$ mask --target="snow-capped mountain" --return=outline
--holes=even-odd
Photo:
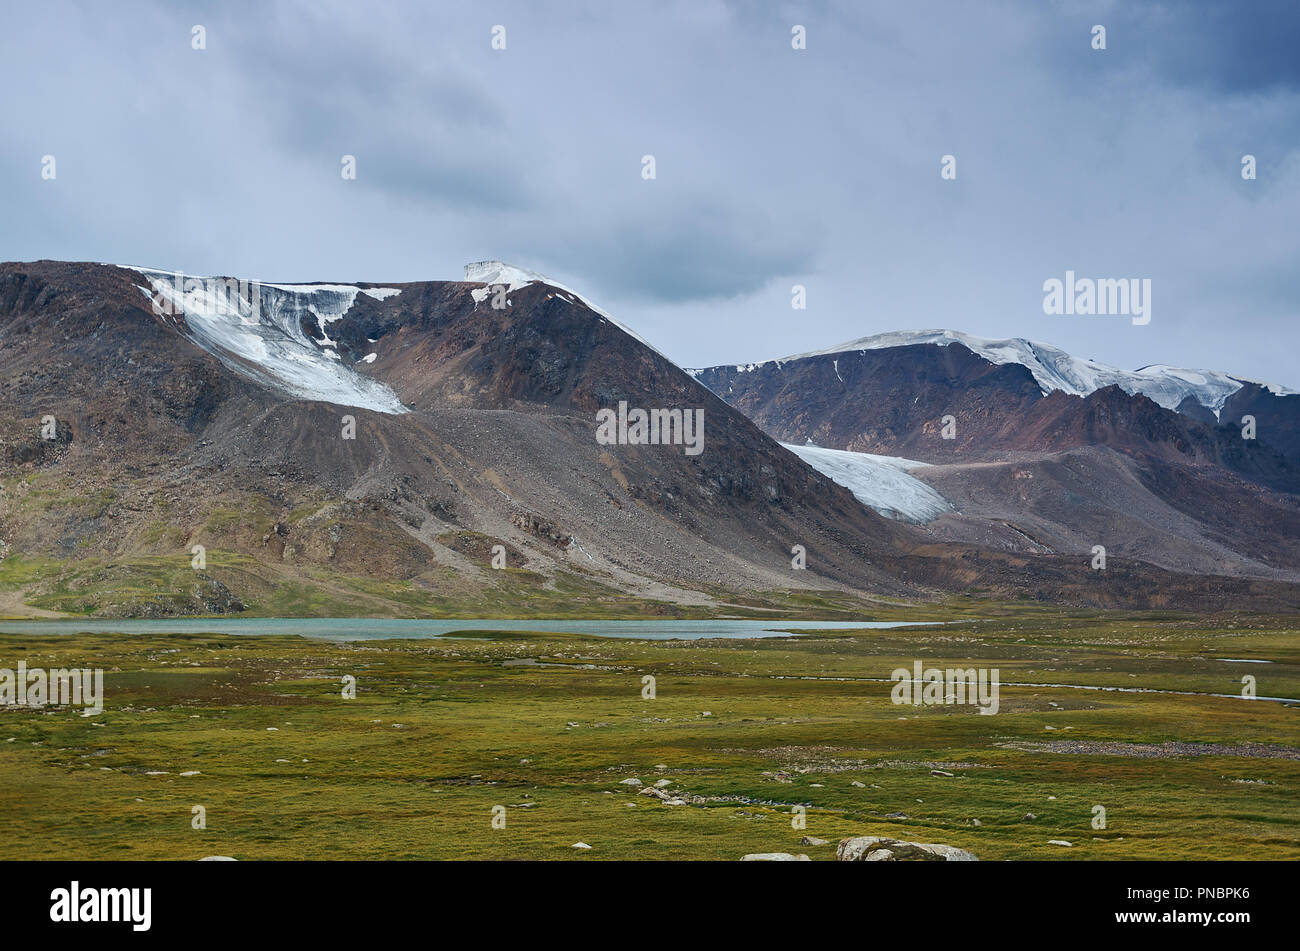
[[[1033,452],[1102,444],[1131,453],[1172,453],[1186,458],[1235,459],[1235,467],[1255,465],[1230,449],[1244,442],[1236,429],[1253,419],[1253,442],[1300,461],[1300,394],[1217,372],[1154,365],[1130,372],[1073,356],[1054,346],[1020,339],[991,340],[953,331],[899,331],[867,337],[842,345],[755,364],[723,365],[688,372],[782,442],[939,462],[953,459],[994,458],[1007,451]],[[1220,436],[1189,429],[1189,420],[1236,434],[1222,446]]]
[[[847,487],[867,506],[942,540],[1042,557],[1104,544],[1114,554],[1185,571],[1276,577],[1300,565],[1300,542],[1295,542],[1300,484],[1300,396],[1223,375],[1152,366],[1130,373],[1072,357],[1057,348],[1019,340],[991,341],[941,330],[878,335],[837,347],[758,364],[722,365],[692,372],[694,377],[831,480]],[[1252,418],[1250,436],[1241,427],[1245,416]]]
[[[131,582],[147,606],[106,601],[79,588],[77,611],[234,611],[284,582],[295,590],[340,592],[347,577],[355,612],[410,613],[417,602],[445,612],[452,598],[481,604],[521,597],[587,604],[630,598],[698,603],[723,591],[741,595],[778,590],[926,591],[927,562],[903,576],[911,542],[904,525],[876,515],[842,487],[796,458],[671,363],[559,286],[500,266],[471,269],[472,281],[276,284],[181,279],[164,270],[47,261],[0,265],[0,395],[0,447],[0,547],[35,557],[129,560],[188,552],[192,543],[239,555],[237,569],[214,557],[200,593],[187,572],[174,592],[161,581]],[[596,439],[597,410],[624,400],[632,406],[707,410],[707,449],[693,457],[676,445],[608,446]],[[51,494],[77,499],[112,485],[111,505],[86,518],[68,508],[24,505],[11,488],[36,471]],[[791,572],[788,553],[795,537],[816,555],[807,572]],[[480,292],[496,281],[515,286],[502,308]],[[506,549],[506,572],[496,570],[494,546]],[[57,439],[44,437],[47,416],[56,419]]]
[[[1227,399],[1249,381],[1216,371],[1188,369],[1159,365],[1128,371],[1087,359],[1076,357],[1055,346],[1021,338],[987,339],[952,330],[915,330],[889,332],[866,337],[821,350],[798,354],[763,363],[737,366],[738,370],[749,371],[768,364],[784,364],[807,358],[925,344],[941,346],[959,343],[996,365],[1017,364],[1027,367],[1045,394],[1057,389],[1073,395],[1084,396],[1110,385],[1117,385],[1130,394],[1141,393],[1165,408],[1177,409],[1189,395],[1217,416]],[[1297,392],[1274,384],[1259,384],[1275,395],[1290,395]]]

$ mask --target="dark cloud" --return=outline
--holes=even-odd
[[[108,260],[280,280],[457,278],[463,262],[498,257],[545,272],[587,293],[685,365],[762,359],[896,328],[948,326],[987,336],[1028,336],[1127,367],[1156,363],[1208,366],[1296,385],[1294,279],[1300,194],[1300,5],[1278,0],[1157,2],[1153,0],[918,0],[905,4],[667,1],[643,8],[583,0],[505,0],[488,8],[473,2],[76,3],[54,0],[9,7],[0,41],[3,137],[0,141],[0,257]],[[1041,282],[1066,271],[1154,279],[1154,321],[1144,328],[1043,316]],[[808,310],[790,311],[790,284],[808,285]],[[57,155],[58,181],[39,180],[40,156]],[[957,155],[958,180],[939,179],[940,156]],[[1090,49],[1092,24],[1108,26],[1108,50]],[[207,26],[208,50],[190,50],[190,27]],[[1242,154],[1257,156],[1259,179],[1240,179]],[[490,28],[507,26],[508,50],[490,49]],[[356,182],[338,175],[343,154],[357,157]],[[790,49],[792,25],[806,26],[808,49]],[[656,155],[658,178],[642,180],[641,155]]]
[[[1115,8],[1116,20],[1126,32],[1116,42],[1133,44],[1150,58],[1156,70],[1172,81],[1218,93],[1242,95],[1300,91],[1300,5],[1292,0],[1246,0],[1237,3],[1218,0],[1142,1]]]
[[[564,251],[572,270],[588,268],[597,275],[611,275],[614,279],[597,281],[601,292],[631,296],[637,300],[673,303],[736,297],[757,292],[774,279],[803,273],[814,266],[819,240],[812,222],[779,219],[758,209],[725,203],[705,195],[670,197],[652,202],[653,211],[631,213],[610,231],[577,236],[564,242]],[[657,189],[658,182],[644,184],[646,190]]]

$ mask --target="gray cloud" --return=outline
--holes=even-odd
[[[922,0],[904,5],[744,3],[676,0],[650,8],[539,0],[478,4],[295,2],[81,4],[55,1],[12,8],[0,39],[0,79],[12,92],[0,106],[7,134],[0,143],[0,257],[110,260],[279,280],[456,278],[464,261],[501,257],[579,287],[686,366],[767,358],[894,328],[948,326],[987,336],[1028,336],[1122,366],[1164,363],[1211,367],[1297,386],[1295,267],[1300,192],[1300,61],[1293,54],[1300,15],[1291,3],[1076,2]],[[1043,316],[1041,283],[1071,268],[1082,274],[1152,277],[1155,287],[1151,326]],[[790,311],[790,284],[808,285],[808,311]],[[57,155],[58,181],[39,180],[40,156]],[[957,155],[958,180],[939,180],[940,155]],[[1260,179],[1241,181],[1240,157],[1256,154]],[[1088,29],[1107,25],[1108,50],[1091,51]],[[208,27],[208,50],[190,50],[190,26]],[[807,26],[808,50],[790,50],[790,27]],[[357,156],[357,181],[340,179],[341,155]],[[490,28],[506,25],[508,50],[490,50]],[[658,179],[641,180],[640,157],[656,155]]]

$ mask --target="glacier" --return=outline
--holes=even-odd
[[[385,383],[360,373],[345,364],[327,333],[328,325],[346,315],[360,293],[379,300],[401,293],[400,288],[369,288],[340,284],[279,284],[243,281],[247,297],[222,293],[228,281],[122,265],[146,278],[149,286],[137,285],[144,295],[185,318],[177,326],[186,337],[238,373],[293,398],[315,400],[397,415],[409,411]],[[302,328],[302,318],[313,317],[323,337],[315,341]]]
[[[328,332],[329,325],[345,316],[360,293],[381,301],[401,293],[400,288],[331,284],[282,284],[256,281],[238,282],[242,288],[252,288],[244,299],[225,290],[234,281],[129,265],[110,265],[133,271],[146,279],[148,285],[136,285],[153,302],[185,318],[176,325],[188,338],[240,374],[294,398],[317,400],[397,415],[409,411],[387,385],[353,369],[342,358]],[[664,355],[627,326],[568,287],[541,274],[498,261],[482,261],[465,265],[465,281],[486,285],[470,292],[477,305],[487,299],[492,286],[504,284],[508,293],[535,282],[546,284],[571,303],[579,303],[646,347]],[[322,336],[315,340],[301,329],[304,317],[312,317]],[[360,363],[373,363],[377,354],[362,355]]]
[[[857,499],[880,514],[893,519],[918,524],[930,522],[947,512],[954,511],[954,507],[935,489],[910,474],[908,470],[926,467],[927,463],[897,457],[831,449],[814,446],[782,443],[785,448],[793,452],[815,469],[838,484],[850,490]]]

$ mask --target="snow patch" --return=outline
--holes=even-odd
[[[886,517],[922,525],[955,508],[932,487],[909,474],[909,470],[926,467],[927,463],[896,457],[830,449],[809,445],[803,446],[782,443],[784,447],[792,451],[811,466],[838,484],[850,490],[859,501]]]

